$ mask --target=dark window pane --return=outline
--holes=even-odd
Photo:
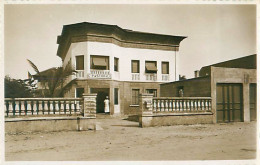
[[[138,105],[139,103],[139,89],[132,89],[132,104],[134,105]]]
[[[153,94],[153,97],[157,97],[157,89],[146,89],[146,93]]]
[[[114,88],[114,104],[117,105],[118,105],[118,88]]]
[[[162,74],[169,74],[169,62],[162,62]]]
[[[76,56],[76,70],[84,70],[84,55],[80,55],[82,56]]]
[[[119,71],[118,66],[119,68],[119,59],[118,58],[114,58],[114,71]]]
[[[84,92],[84,88],[76,88],[76,97],[79,98],[77,97],[82,97],[82,96]]]
[[[132,60],[132,73],[139,73],[139,61],[137,60]]]

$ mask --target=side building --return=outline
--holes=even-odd
[[[256,100],[256,54],[244,57],[223,62],[215,64],[208,66],[202,67],[199,72],[195,70],[195,78],[161,84],[160,87],[161,97],[211,97],[212,101],[213,119],[214,122],[223,122],[244,121],[246,122],[256,120],[257,113]]]
[[[57,54],[62,60],[64,68],[68,64],[72,64],[78,73],[68,78],[66,85],[67,90],[64,97],[81,97],[82,93],[97,93],[97,113],[104,113],[104,100],[108,95],[110,106],[110,115],[129,114],[136,114],[139,108],[139,93],[153,93],[155,97],[160,95],[160,83],[169,82],[176,80],[177,70],[176,61],[181,40],[187,38],[182,36],[176,36],[147,33],[123,29],[115,25],[108,25],[84,22],[82,23],[73,24],[63,26],[62,34],[58,37],[57,42],[59,45]]]

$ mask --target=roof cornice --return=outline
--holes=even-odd
[[[99,42],[112,43],[122,47],[141,48],[147,49],[168,50],[178,50],[179,45],[181,41],[188,37],[184,36],[176,36],[160,34],[148,33],[129,30],[120,28],[116,25],[109,25],[83,22],[75,24],[68,25],[64,25],[63,28],[62,33],[57,39],[57,44],[59,44],[57,55],[63,59],[64,59],[67,52],[69,48],[71,43],[82,42],[86,41]]]

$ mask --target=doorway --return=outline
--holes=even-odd
[[[90,91],[92,93],[97,93],[96,112],[99,113],[105,113],[104,108],[104,101],[106,98],[107,95],[110,99],[109,94],[109,88],[91,88]]]
[[[238,122],[243,121],[243,105],[242,103],[243,99],[242,88],[242,84],[217,84],[217,122]]]

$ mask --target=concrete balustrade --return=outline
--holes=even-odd
[[[200,124],[213,123],[213,115],[211,105],[211,98],[207,97],[159,97],[153,98],[153,94],[140,94],[139,101],[140,114],[139,115],[139,127],[164,126],[180,124]]]
[[[79,115],[83,115],[83,109],[80,108],[80,105],[84,103],[82,98],[5,98],[5,104],[4,108],[6,117],[14,116],[18,116],[39,115],[55,115],[66,114]]]

